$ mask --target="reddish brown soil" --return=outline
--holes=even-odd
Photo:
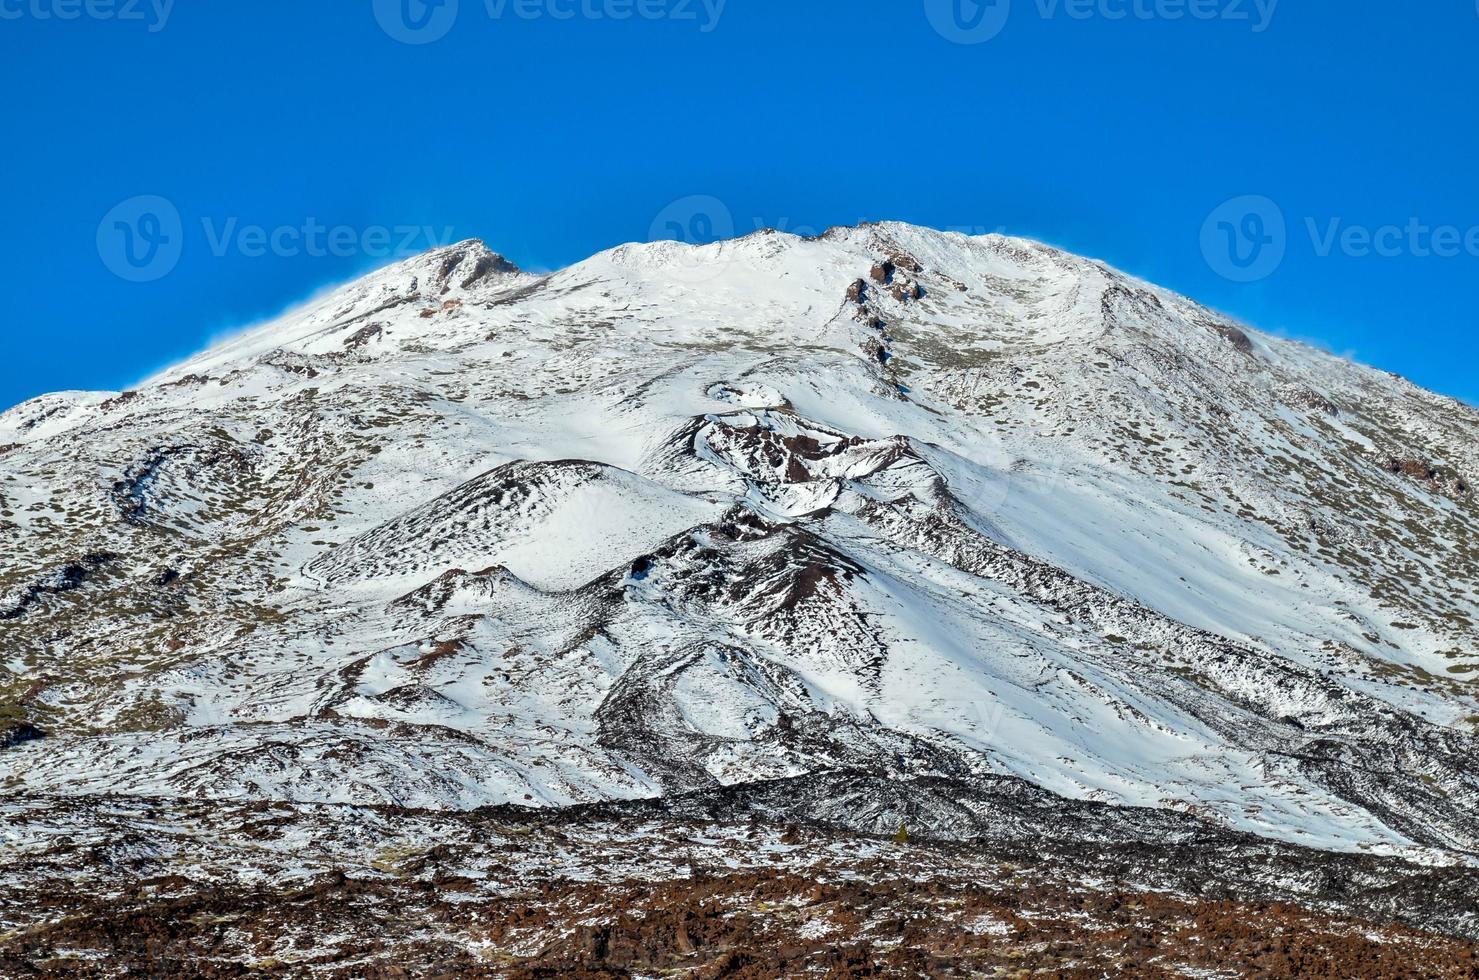
[[[27,897],[52,920],[0,938],[0,975],[7,977],[155,976],[182,977],[288,976],[365,977],[624,977],[642,975],[755,978],[916,976],[1164,977],[1200,975],[1271,977],[1479,977],[1475,944],[1394,927],[1375,927],[1283,906],[1206,901],[1112,889],[1093,891],[1015,878],[1007,868],[994,880],[906,878],[908,847],[897,858],[869,859],[846,871],[857,879],[824,882],[790,872],[706,875],[654,884],[547,882],[503,900],[479,893],[488,884],[436,873],[436,849],[402,870],[400,880],[359,880],[331,874],[310,887],[283,890],[197,887],[184,880],[143,881],[132,893],[104,899],[65,891]]]

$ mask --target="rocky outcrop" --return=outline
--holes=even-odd
[[[1436,466],[1422,458],[1410,456],[1387,456],[1383,463],[1384,469],[1391,474],[1424,484],[1450,496],[1466,498],[1473,496],[1473,488],[1469,481],[1451,471]]]
[[[7,600],[0,597],[0,620],[18,620],[50,596],[59,596],[79,589],[101,570],[117,562],[118,556],[110,553],[99,552],[88,554],[77,560],[66,563],[26,586]]]
[[[32,724],[24,722],[14,721],[10,722],[0,722],[0,750],[7,749],[44,738],[46,733]]]

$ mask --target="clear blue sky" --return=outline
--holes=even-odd
[[[645,239],[671,201],[697,194],[722,200],[739,232],[760,224],[800,230],[881,218],[1033,236],[1105,260],[1270,329],[1312,340],[1459,397],[1479,401],[1474,335],[1479,298],[1479,232],[1436,255],[1421,229],[1448,226],[1456,236],[1479,227],[1479,13],[1473,1],[1283,0],[1265,21],[1268,0],[1010,0],[1008,7],[938,0],[733,0],[714,18],[716,0],[462,0],[455,11],[387,0],[208,0],[0,0],[0,166],[7,222],[0,246],[1,404],[59,388],[122,388],[222,334],[381,263],[387,243],[364,239],[371,227],[419,226],[479,238],[527,268],[554,268],[621,241]],[[333,249],[242,241],[241,227],[301,229],[311,221],[347,233]],[[164,236],[167,275],[117,276],[120,221],[131,224],[137,262]],[[180,215],[177,231],[142,204],[109,211],[140,194],[164,197]],[[1340,239],[1322,247],[1334,220]]]

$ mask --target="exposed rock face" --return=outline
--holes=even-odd
[[[1385,375],[1243,327],[1174,294],[1036,243],[875,224],[807,240],[773,233],[696,249],[670,242],[621,247],[549,276],[526,275],[475,242],[390,267],[174,369],[128,396],[55,394],[0,415],[0,536],[0,717],[49,734],[6,746],[4,800],[128,796],[301,808],[310,824],[336,806],[402,823],[427,810],[452,825],[480,807],[663,806],[662,819],[735,820],[918,841],[993,841],[1064,856],[1183,842],[1189,850],[1129,865],[1138,888],[1197,848],[1275,848],[1294,877],[1360,863],[1364,896],[1441,866],[1455,869],[1445,888],[1415,889],[1403,922],[1462,934],[1479,839],[1475,503],[1461,474],[1479,472],[1479,414]],[[1349,891],[1276,893],[1331,913],[1399,917]],[[1260,883],[1237,876],[1229,901],[1264,901]],[[695,955],[713,937],[692,924],[676,955]],[[644,932],[611,927],[606,948]]]
[[[27,722],[0,722],[0,750],[7,749],[45,737],[45,732]]]
[[[1241,352],[1251,356],[1254,350],[1253,342],[1246,332],[1230,324],[1218,324],[1215,328],[1217,333]]]
[[[1426,461],[1416,458],[1391,456],[1386,459],[1385,468],[1393,474],[1430,484],[1444,492],[1458,496],[1467,497],[1473,494],[1469,483],[1464,479],[1437,467]]]
[[[1286,391],[1286,397],[1291,404],[1305,407],[1332,417],[1338,417],[1340,413],[1339,407],[1323,394],[1308,388],[1293,387]]]
[[[487,250],[481,242],[472,241],[441,250],[442,256],[433,281],[440,287],[443,294],[451,289],[455,276],[460,276],[462,280],[456,284],[460,290],[468,290],[491,276],[517,276],[520,270],[505,258]]]
[[[918,282],[908,280],[895,282],[890,291],[895,300],[901,302],[909,300],[917,300],[923,298],[924,293],[923,288]]]
[[[358,330],[343,341],[343,346],[350,348],[363,347],[381,337],[383,333],[383,324],[370,324]]]
[[[1435,480],[1440,473],[1429,464],[1423,461],[1411,458],[1401,459],[1393,457],[1388,459],[1387,468],[1391,472],[1421,480]]]
[[[118,556],[107,553],[94,553],[64,564],[47,572],[9,597],[8,602],[0,601],[0,620],[19,620],[33,607],[42,604],[48,597],[57,596],[81,588],[95,573],[116,561]]]

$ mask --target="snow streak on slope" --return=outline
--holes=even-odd
[[[577,587],[604,571],[623,548],[653,547],[667,536],[718,514],[716,506],[672,492],[640,477],[604,465],[578,461],[505,464],[457,488],[421,508],[381,525],[308,564],[307,574],[326,582],[388,582],[400,576],[415,586],[436,572],[462,566],[484,567],[499,562],[534,585],[556,589]]]
[[[939,831],[970,827],[959,812],[992,780],[1018,778],[1060,798],[1173,811],[1223,827],[1328,849],[1400,852],[1459,862],[1479,854],[1474,672],[1479,669],[1474,480],[1479,471],[1479,414],[1386,375],[1250,330],[1172,294],[1039,244],[886,225],[834,230],[815,240],[768,232],[697,249],[669,243],[622,246],[550,276],[527,276],[474,241],[396,265],[119,395],[50,395],[0,416],[0,529],[10,558],[0,570],[0,713],[36,734],[3,749],[11,789],[468,807],[505,802],[555,805],[863,772],[917,790]],[[894,812],[853,807],[853,820],[879,831]]]

